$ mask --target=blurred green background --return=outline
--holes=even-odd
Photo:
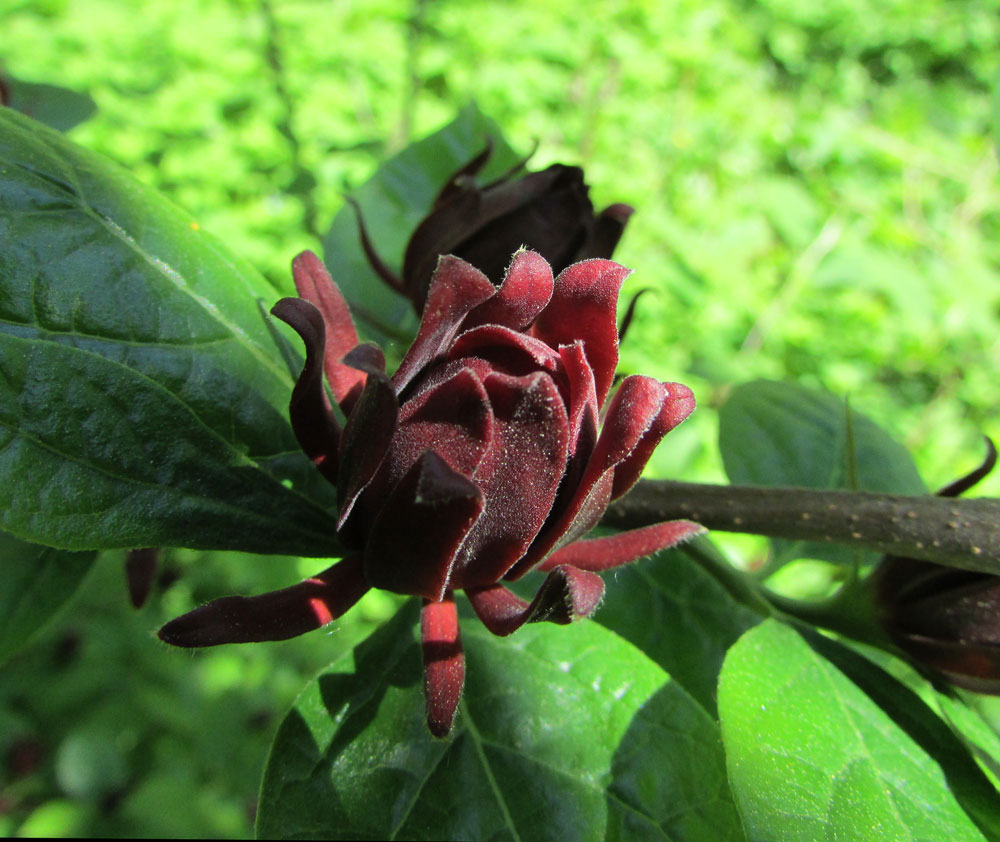
[[[843,394],[910,448],[927,483],[934,488],[979,464],[983,432],[1000,438],[1000,274],[1000,203],[995,122],[1000,49],[1000,0],[675,0],[592,5],[556,0],[535,4],[457,0],[338,2],[0,0],[0,71],[20,80],[60,85],[91,95],[98,108],[69,137],[120,162],[144,182],[158,187],[287,290],[289,260],[300,248],[317,248],[345,194],[365,180],[385,157],[450,120],[471,99],[501,126],[512,145],[526,152],[538,144],[532,168],[558,162],[584,165],[596,206],[624,200],[638,209],[615,258],[635,269],[625,294],[650,286],[622,353],[622,368],[692,385],[702,408],[659,449],[649,474],[705,481],[723,481],[714,412],[732,384],[760,377],[791,380]],[[176,551],[168,553],[158,593],[141,613],[127,607],[120,553],[104,553],[71,607],[37,641],[0,669],[0,834],[249,836],[260,770],[278,719],[306,679],[392,612],[393,598],[373,594],[333,630],[284,643],[195,654],[167,651],[150,634],[162,620],[218,595],[279,587],[317,570],[316,562]],[[993,477],[977,492],[1000,497],[1000,479]]]

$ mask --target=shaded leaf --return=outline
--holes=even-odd
[[[716,717],[716,692],[718,677],[726,652],[744,631],[759,621],[760,616],[735,599],[696,559],[697,548],[685,547],[669,550],[625,566],[607,576],[605,597],[594,619],[630,642],[663,668],[695,698],[712,717]],[[708,544],[707,539],[701,539],[698,544]]]
[[[877,704],[791,628],[771,619],[748,631],[729,652],[720,676],[719,707],[730,781],[750,838],[810,842],[820,839],[980,840],[984,838],[954,797],[942,766]]]
[[[5,75],[3,81],[11,98],[4,104],[56,130],[65,131],[90,118],[96,110],[96,104],[89,95],[50,84],[27,82]]]
[[[417,605],[412,601],[391,621],[307,688],[279,729],[265,775],[258,817],[258,835],[283,838],[599,840],[604,839],[744,839],[724,776],[717,726],[684,690],[633,647],[597,624],[582,622],[566,629],[545,624],[524,627],[508,639],[493,638],[465,612],[463,635],[469,661],[464,699],[451,737],[441,741],[431,738],[425,724],[419,647],[416,639]]]
[[[69,552],[45,547],[20,540],[7,533],[0,532],[0,651],[0,663],[28,642],[36,632],[46,625],[74,593],[88,572],[96,556],[96,552]]]
[[[908,452],[871,420],[851,409],[851,443],[844,399],[829,393],[810,389],[791,383],[760,380],[736,386],[720,411],[719,442],[726,473],[733,484],[772,486],[794,486],[821,489],[851,489],[851,460],[855,467],[858,490],[899,494],[923,494],[927,491]],[[832,544],[774,541],[778,562],[804,557],[844,562],[854,560],[856,550]]]
[[[6,108],[0,114],[0,391],[4,393],[0,415],[0,475],[5,492],[0,525],[23,538],[66,548],[178,545],[329,555],[335,548],[325,513],[301,494],[327,505],[333,496],[297,446],[285,416],[293,382],[261,316],[257,300],[276,297],[265,280],[199,229],[194,220],[108,162],[74,146],[58,134]]]
[[[454,121],[430,136],[409,146],[381,165],[372,178],[351,194],[360,205],[374,247],[384,261],[398,272],[406,244],[413,231],[428,212],[438,192],[449,176],[483,149],[488,136],[493,139],[493,153],[480,181],[487,183],[514,165],[519,159],[504,141],[499,128],[471,104],[462,110]],[[325,261],[334,279],[342,289],[365,336],[385,347],[401,340],[406,346],[416,333],[418,322],[408,299],[392,291],[373,271],[361,248],[356,217],[351,207],[346,204],[336,216],[324,240]]]

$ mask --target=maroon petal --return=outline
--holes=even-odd
[[[385,501],[371,528],[364,556],[365,578],[375,587],[403,594],[418,595],[436,602],[444,597],[455,560],[461,546],[483,510],[483,497],[475,483],[450,468],[445,460],[432,451],[427,451],[407,472]]]
[[[611,386],[618,358],[618,341],[616,311],[619,289],[631,270],[609,260],[593,259],[571,265],[556,277],[552,298],[535,322],[532,333],[554,348],[583,340],[586,356],[594,372],[598,401],[602,406]]]
[[[455,588],[477,587],[496,582],[524,553],[548,516],[565,469],[568,443],[568,424],[562,399],[548,374],[538,372],[525,378],[492,373],[484,382],[492,406],[496,426],[491,446],[474,475],[474,481],[486,499],[482,516],[468,536],[455,570],[451,586]]]
[[[522,249],[515,253],[504,279],[495,296],[476,307],[469,315],[465,324],[467,328],[475,325],[488,324],[502,325],[517,331],[527,328],[549,302],[553,289],[553,274],[549,263],[537,252]]]
[[[284,589],[253,597],[232,596],[215,600],[169,622],[159,630],[158,637],[168,644],[184,647],[203,647],[224,644],[282,640],[297,636],[325,625],[346,612],[366,593],[370,586],[363,578],[360,556],[351,556],[339,562],[316,576]]]
[[[593,229],[577,256],[578,261],[589,258],[610,258],[622,237],[625,228],[630,218],[634,212],[634,208],[624,203],[616,203],[606,208],[595,218]]]
[[[897,635],[894,641],[918,663],[928,666],[939,672],[952,684],[975,692],[1000,696],[1000,646],[993,644],[978,644],[965,641],[946,641],[914,635]]]
[[[135,608],[141,608],[145,603],[150,593],[157,569],[160,556],[162,552],[161,548],[142,548],[129,551],[126,556],[125,569],[130,601]]]
[[[338,465],[337,453],[340,436],[339,426],[330,409],[324,388],[322,362],[325,350],[325,329],[323,316],[313,304],[301,298],[284,298],[275,304],[270,313],[291,326],[302,338],[306,351],[306,358],[303,369],[293,390],[289,406],[290,421],[297,440],[305,453],[331,482],[336,482]]]
[[[602,578],[594,573],[563,565],[551,570],[530,605],[512,593],[504,585],[496,584],[488,587],[467,590],[467,595],[475,611],[488,630],[499,637],[509,635],[525,623],[546,621],[561,624],[566,624],[591,615],[603,598],[604,586]]]
[[[501,325],[483,325],[464,332],[453,343],[449,352],[451,358],[475,357],[487,360],[504,373],[523,375],[539,370],[556,371],[561,363],[560,356],[545,343],[526,334]]]
[[[358,336],[345,299],[323,264],[312,251],[304,251],[293,260],[293,277],[300,297],[309,301],[319,309],[325,324],[327,345],[324,364],[326,375],[336,401],[340,405],[353,394],[359,393],[364,383],[364,374],[342,363],[343,357],[358,344]]]
[[[448,591],[441,601],[424,603],[421,615],[421,628],[427,724],[433,736],[443,738],[449,734],[463,690],[465,675],[465,659],[461,641],[457,611],[452,592]]]
[[[664,436],[688,417],[695,408],[695,401],[693,393],[688,387],[677,383],[663,383],[666,393],[659,414],[626,458],[619,463],[615,469],[614,480],[611,499],[615,500],[625,494],[636,482],[653,452]]]
[[[601,538],[576,541],[555,552],[535,569],[542,571],[550,570],[560,565],[570,565],[581,570],[604,571],[631,562],[659,551],[676,546],[706,531],[700,524],[684,520],[676,520],[653,525]]]
[[[493,149],[493,139],[488,136],[483,150],[452,174],[436,196],[431,209],[436,209],[447,202],[462,190],[462,185],[468,184],[483,169],[492,153]]]
[[[449,255],[441,257],[431,283],[418,334],[392,379],[397,392],[401,394],[406,387],[428,364],[444,355],[458,333],[464,318],[475,307],[495,294],[495,289],[483,273],[464,261]]]
[[[451,469],[467,477],[471,477],[483,459],[494,437],[494,418],[488,395],[478,376],[470,368],[461,368],[446,380],[414,396],[402,407],[397,431],[393,440],[384,481],[391,488],[423,453],[432,449],[446,461]]]
[[[562,365],[567,377],[569,392],[567,403],[570,428],[570,452],[573,456],[588,459],[596,442],[599,409],[593,372],[586,360],[582,342],[577,342],[569,346],[564,346],[559,349]]]
[[[357,201],[350,197],[345,199],[355,212],[362,248],[372,268],[381,279],[392,289],[401,294],[405,294],[403,282],[385,263],[375,249],[370,239],[360,206]]]
[[[337,480],[340,511],[337,531],[344,530],[359,496],[372,480],[388,453],[398,420],[399,409],[395,391],[384,371],[384,357],[379,349],[372,345],[359,345],[345,357],[345,364],[353,366],[366,373],[367,379],[364,389],[345,425],[340,452],[340,468]]]
[[[634,375],[625,379],[609,405],[600,435],[573,496],[556,520],[549,523],[520,562],[508,573],[507,578],[515,580],[556,548],[563,546],[583,536],[599,521],[611,499],[615,468],[630,455],[659,417],[667,391],[659,381],[640,375]]]

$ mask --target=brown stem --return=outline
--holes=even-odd
[[[802,488],[711,485],[665,481],[640,481],[629,494],[609,507],[602,523],[619,528],[634,528],[670,519],[687,518],[716,530],[756,534],[785,539],[846,544],[885,553],[1000,575],[1000,498],[957,499],[932,496],[902,496],[838,490],[828,491]]]

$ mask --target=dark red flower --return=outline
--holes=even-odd
[[[638,375],[626,377],[605,407],[617,362],[616,302],[627,269],[607,260],[593,259],[571,265],[554,279],[548,263],[537,253],[523,250],[515,254],[500,286],[457,256],[443,256],[434,274],[418,335],[391,378],[378,347],[359,343],[344,300],[317,256],[307,252],[296,258],[292,267],[300,299],[282,299],[271,312],[296,329],[306,346],[306,362],[289,404],[292,424],[302,448],[339,491],[338,535],[348,552],[344,559],[319,575],[284,590],[253,598],[233,597],[217,600],[167,624],[159,634],[168,643],[189,646],[288,638],[323,625],[347,610],[371,587],[421,597],[428,726],[437,737],[448,733],[463,688],[464,663],[453,591],[463,589],[480,619],[494,634],[508,635],[526,622],[567,623],[593,613],[603,594],[601,572],[685,540],[701,530],[699,525],[679,520],[593,540],[580,540],[599,520],[609,502],[631,488],[660,439],[695,408],[688,388]],[[549,574],[529,604],[502,585],[536,568]],[[328,402],[323,375],[347,422],[341,427]]]
[[[486,164],[493,148],[488,144],[485,150],[454,173],[437,196],[429,213],[414,231],[407,244],[400,278],[381,260],[369,240],[359,210],[358,218],[363,247],[375,271],[385,282],[411,300],[418,314],[422,313],[432,276],[441,255],[454,255],[476,266],[496,285],[503,277],[512,253],[522,247],[539,252],[557,274],[571,264],[589,258],[610,258],[634,209],[622,203],[611,205],[595,216],[582,169],[555,163],[542,171],[519,174],[524,164],[483,188],[476,185],[475,176]]]
[[[1000,576],[950,567],[911,558],[887,556],[879,563],[871,578],[882,624],[894,643],[918,664],[932,669],[957,686],[983,693],[1000,694]],[[988,455],[983,464],[973,472],[938,492],[939,496],[954,497],[971,487],[988,474],[996,464],[997,452],[991,440],[987,439]]]

